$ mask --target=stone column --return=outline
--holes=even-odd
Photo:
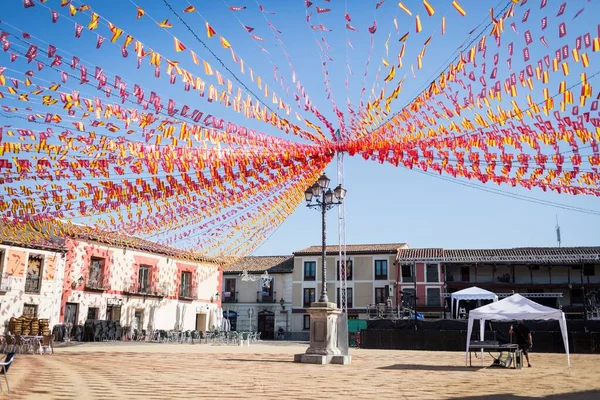
[[[335,303],[327,302],[315,302],[307,310],[310,315],[310,345],[305,354],[296,354],[294,358],[295,362],[319,364],[327,364],[331,363],[338,364],[349,364],[351,360],[349,355],[342,355],[337,345],[337,331],[338,317],[342,311],[336,307]]]

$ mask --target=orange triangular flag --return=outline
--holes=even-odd
[[[192,12],[196,11],[195,7],[191,5],[189,6],[183,10],[185,11],[183,12]]]
[[[175,37],[174,38],[175,51],[177,52],[180,52],[186,49],[186,46],[180,41]]]
[[[172,24],[168,22],[168,19],[164,19],[166,20],[156,23],[162,28],[171,28],[172,26]]]
[[[225,37],[220,36],[220,41],[223,48],[227,49],[231,47],[230,43],[224,38]]]
[[[207,34],[208,38],[212,38],[216,33],[214,29],[210,26],[208,22],[206,22],[206,24]]]

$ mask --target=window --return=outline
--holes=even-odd
[[[387,291],[385,287],[381,287],[383,288],[375,288],[375,303],[377,304],[386,303],[387,297]]]
[[[440,288],[427,288],[426,291],[426,305],[428,306],[437,307],[441,307],[441,293]]]
[[[415,296],[415,289],[413,288],[406,288],[402,289],[402,306],[406,308],[414,308]]]
[[[353,274],[353,264],[351,260],[348,260],[344,263],[342,263],[342,270],[344,270],[346,275],[346,280],[352,280]],[[340,280],[340,264],[338,259],[337,263],[337,267],[336,270],[337,280]]]
[[[38,306],[33,304],[24,304],[23,313],[23,315],[32,318],[37,318],[37,316]]]
[[[316,289],[312,288],[304,288],[303,295],[303,304],[305,308],[310,307],[313,302],[315,302],[315,293]]]
[[[470,271],[468,266],[462,266],[461,269],[461,281],[464,282],[469,282],[470,280]]]
[[[439,282],[439,269],[439,265],[437,264],[426,264],[426,282],[432,283],[436,283]]]
[[[375,280],[387,280],[388,278],[388,273],[387,260],[375,260]]]
[[[414,282],[413,274],[412,272],[413,268],[412,265],[402,265],[401,269],[402,277],[402,282]]]
[[[353,308],[353,289],[351,288],[346,288],[346,304],[348,309]],[[341,293],[340,288],[337,288],[337,307],[340,308],[341,306]]]
[[[303,330],[310,330],[310,315],[303,315]]]
[[[222,298],[224,303],[225,302],[236,302],[236,279],[234,278],[226,278],[224,288],[225,286],[224,292]]]
[[[595,265],[593,264],[585,264],[584,266],[583,275],[586,276],[594,276],[595,274]]]
[[[90,307],[88,308],[87,319],[90,320],[98,320],[99,308],[94,307]]]
[[[149,278],[150,266],[144,265],[140,265],[138,275],[138,289],[139,293],[147,293],[149,288]]]
[[[571,291],[571,304],[573,305],[578,304],[583,304],[584,300],[583,296],[583,292],[581,288],[572,288]]]
[[[93,288],[103,288],[103,271],[105,263],[105,258],[92,257],[90,261],[89,272],[87,282],[87,286]]]
[[[107,305],[107,314],[106,319],[109,320],[116,321],[120,321],[121,315],[121,306],[117,305]]]
[[[191,272],[185,271],[181,273],[180,290],[180,297],[186,298],[190,298],[192,296],[191,289]]]
[[[304,264],[304,280],[307,281],[315,281],[316,279],[316,262],[314,261],[305,261]]]
[[[41,285],[41,280],[44,257],[43,255],[35,254],[30,254],[28,259],[26,275],[25,286],[25,293],[40,293]]]
[[[260,286],[261,294],[262,299],[261,302],[273,302],[274,298],[273,297],[273,281],[271,280],[267,287],[265,287],[262,281],[263,280],[260,280],[261,284]]]

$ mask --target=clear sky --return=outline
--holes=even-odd
[[[345,166],[347,221],[346,240],[348,244],[406,242],[412,247],[482,248],[556,245],[555,225],[557,216],[561,227],[563,246],[600,245],[600,216],[553,207],[507,196],[519,196],[600,211],[600,198],[566,195],[455,179],[444,175],[442,179],[403,168],[365,160],[358,156],[346,158]],[[335,101],[342,110],[346,110],[346,56],[353,72],[349,82],[350,99],[355,106],[359,101],[371,36],[374,45],[366,81],[366,100],[383,56],[393,61],[400,48],[399,37],[406,31],[414,32],[414,20],[397,7],[397,1],[388,0],[377,10],[375,0],[322,0],[314,2],[310,24],[305,21],[304,1],[205,0],[199,1],[172,0],[167,2],[182,15],[198,35],[222,61],[250,86],[249,76],[240,75],[228,52],[219,45],[218,37],[207,39],[203,16],[218,33],[226,37],[241,58],[280,93],[285,92],[272,81],[274,63],[288,83],[292,80],[288,63],[259,10],[259,3],[274,14],[265,14],[271,23],[282,32],[279,36],[291,58],[296,73],[319,110],[335,125],[336,120],[325,92],[316,41],[320,40],[321,32],[312,30],[309,24],[321,25],[334,30],[324,34],[334,60],[327,64]],[[2,20],[80,56],[92,65],[100,65],[130,81],[193,106],[197,101],[194,95],[168,83],[168,79],[155,79],[149,66],[136,70],[134,56],[124,60],[118,49],[106,42],[99,51],[95,49],[96,35],[86,31],[79,40],[73,37],[74,23],[61,16],[56,24],[50,23],[50,12],[38,3],[34,9],[24,10],[21,0],[10,0],[4,5]],[[392,111],[400,110],[443,67],[473,29],[489,21],[489,8],[502,9],[507,1],[459,1],[468,14],[462,18],[451,6],[451,0],[429,0],[436,10],[434,17],[428,18],[420,1],[403,2],[423,19],[423,31],[407,50],[406,60],[414,60],[426,38],[434,35],[416,79],[412,78],[408,62],[397,76],[408,75],[401,97],[392,104]],[[223,70],[219,64],[169,10],[162,0],[139,0],[134,3],[146,10],[146,15],[136,21],[136,7],[131,0],[85,1],[96,11],[148,45],[192,68],[190,57],[173,51],[173,38],[153,21],[168,19],[174,26],[169,30],[189,48]],[[320,215],[301,205],[254,254],[260,255],[286,254],[320,242]],[[568,2],[568,28],[574,30],[595,27],[600,10],[598,3]],[[237,113],[201,102],[205,111],[280,137],[275,129],[245,119]],[[328,213],[328,244],[337,243],[336,209]],[[529,1],[537,25],[540,17],[539,0]],[[337,175],[335,160],[326,170],[334,187]],[[360,33],[344,29],[346,10],[351,15],[351,23]],[[562,1],[549,0],[550,15],[554,16]],[[439,16],[446,16],[446,34],[441,37]],[[58,0],[49,0],[46,5],[65,13]],[[202,15],[180,12],[192,3]],[[252,38],[240,24],[250,27],[264,42]],[[373,36],[367,32],[376,20],[378,31]],[[245,10],[231,12],[227,6],[247,6]],[[322,14],[315,13],[316,6],[333,10]],[[539,43],[532,46],[532,52],[544,51]],[[385,43],[390,33],[389,53],[386,57]],[[392,22],[395,16],[400,26],[397,33]],[[574,19],[575,13],[584,6],[587,10]],[[506,36],[520,36],[506,27]],[[4,54],[1,65],[10,65]],[[597,72],[597,61],[588,73]],[[550,51],[555,48],[549,34]],[[347,45],[346,38],[352,43],[353,50]],[[577,80],[579,75],[573,72],[572,79]],[[286,100],[293,103],[290,95]]]

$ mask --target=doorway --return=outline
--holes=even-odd
[[[206,322],[207,314],[203,313],[197,313],[196,316],[196,322],[195,329],[200,332],[205,332],[206,330]]]
[[[140,331],[143,327],[143,314],[144,314],[143,310],[135,310],[134,317],[132,325],[132,329]]]
[[[265,310],[258,313],[258,332],[261,332],[261,339],[268,340],[274,340],[274,329],[275,317],[274,313],[266,310]]]
[[[78,324],[77,323],[78,303],[66,303],[65,309],[64,320],[65,323],[71,323],[73,326]]]

